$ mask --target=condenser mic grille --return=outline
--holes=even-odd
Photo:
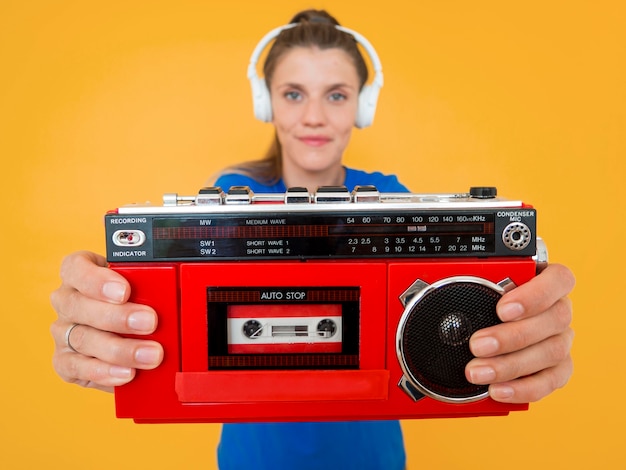
[[[406,319],[402,337],[402,349],[407,370],[415,381],[425,389],[435,394],[452,399],[464,399],[484,394],[487,390],[487,386],[470,384],[465,377],[465,366],[474,357],[469,348],[469,338],[477,330],[500,323],[495,307],[501,296],[499,292],[481,284],[469,282],[458,282],[445,285],[431,291],[414,304]]]

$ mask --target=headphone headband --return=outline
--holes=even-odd
[[[353,36],[356,42],[362,46],[367,53],[373,66],[375,75],[371,84],[363,86],[359,94],[359,100],[355,125],[360,128],[370,126],[373,121],[380,89],[383,85],[382,65],[378,56],[370,42],[363,36],[357,32],[341,26],[335,25],[336,29]],[[266,46],[283,31],[297,26],[302,23],[291,23],[286,25],[275,28],[266,34],[256,46],[251,56],[247,71],[247,77],[250,81],[253,95],[253,105],[255,116],[265,122],[270,122],[272,118],[271,100],[265,79],[258,76],[256,69],[259,58]]]

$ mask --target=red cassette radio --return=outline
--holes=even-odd
[[[215,186],[188,197],[166,194],[162,205],[126,205],[106,214],[107,257],[111,267],[129,280],[132,291],[131,301],[150,305],[158,312],[159,324],[151,338],[163,344],[165,353],[162,365],[151,371],[138,371],[134,381],[115,390],[117,416],[143,423],[186,422],[248,422],[393,419],[502,415],[528,408],[528,404],[502,404],[489,399],[486,387],[468,383],[463,369],[472,358],[468,340],[476,330],[499,323],[494,307],[504,292],[530,280],[547,260],[546,248],[536,234],[536,210],[526,203],[497,197],[495,188],[472,188],[469,193],[445,194],[382,193],[373,187],[323,187],[312,193],[301,187],[279,194],[254,194],[246,187],[234,187],[225,192]]]

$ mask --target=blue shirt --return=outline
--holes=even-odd
[[[400,470],[405,468],[406,459],[401,428],[399,421],[352,421],[346,422],[245,423],[241,424],[224,424],[218,451],[218,465],[221,470],[242,469],[267,469],[276,470],[289,469],[306,470],[335,468],[344,470],[355,469],[364,470],[373,469]],[[345,185],[350,191],[357,185],[375,185],[380,192],[407,192],[407,188],[400,183],[396,176],[372,173],[346,168]],[[215,184],[226,191],[231,186],[249,186],[252,191],[260,193],[285,192],[286,188],[282,180],[273,185],[264,185],[247,176],[233,173],[220,176]]]

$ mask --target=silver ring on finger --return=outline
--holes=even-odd
[[[79,324],[75,323],[74,323],[66,330],[65,335],[65,341],[68,348],[72,351],[76,353],[78,353],[78,352],[72,345],[70,341],[70,336],[72,332],[75,327],[79,326]]]

